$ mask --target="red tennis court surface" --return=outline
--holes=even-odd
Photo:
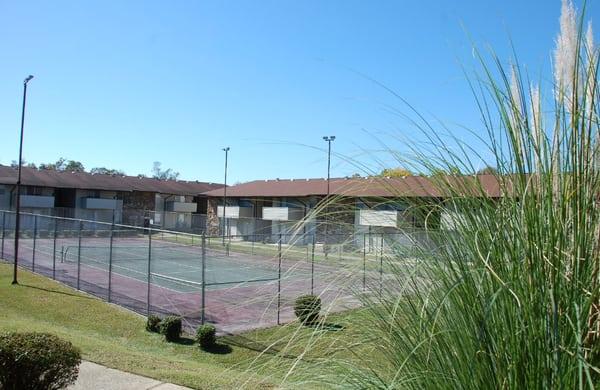
[[[220,332],[233,333],[289,322],[294,319],[293,302],[300,295],[313,292],[322,298],[324,310],[334,312],[360,306],[354,293],[363,289],[363,275],[351,269],[319,263],[313,265],[305,260],[282,259],[281,276],[271,281],[221,284],[206,287],[203,298],[202,289],[180,289],[166,286],[155,276],[141,278],[124,275],[114,266],[111,271],[84,262],[62,262],[61,248],[78,245],[77,237],[57,238],[56,242],[51,238],[21,239],[19,248],[19,265],[23,267],[144,315],[151,314],[175,314],[183,317],[185,327],[192,331],[201,322],[203,306],[206,322],[214,324]],[[245,262],[257,261],[257,265],[277,267],[279,259],[241,254],[232,255],[244,257]],[[13,259],[13,238],[5,237],[1,250],[4,259]],[[86,243],[106,242],[106,238],[86,238]],[[367,275],[369,279],[375,279],[382,276],[375,273]]]

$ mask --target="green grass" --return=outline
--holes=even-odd
[[[221,347],[212,353],[202,351],[187,338],[180,343],[166,343],[162,336],[144,331],[145,318],[119,307],[78,292],[59,283],[23,270],[19,274],[20,285],[11,285],[12,267],[7,264],[0,264],[0,300],[1,304],[0,331],[31,331],[50,332],[70,341],[82,350],[83,358],[109,367],[195,388],[239,388],[242,384],[249,388],[271,388],[280,382],[291,365],[296,364],[308,370],[319,369],[317,360],[331,353],[334,343],[339,351],[340,342],[355,339],[352,324],[358,312],[353,312],[332,316],[330,320],[346,328],[342,331],[322,331],[323,335],[319,339],[320,346],[313,345],[309,354],[299,359],[298,355],[303,351],[302,343],[294,348],[286,347],[290,340],[308,340],[314,337],[315,328],[303,328],[295,324],[254,331],[239,335],[220,337]],[[285,356],[273,358],[285,349]]]

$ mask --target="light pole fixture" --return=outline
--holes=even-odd
[[[24,80],[23,87],[23,96],[22,111],[21,124],[19,148],[18,169],[16,188],[15,232],[14,247],[14,258],[13,279],[12,284],[18,284],[17,274],[18,270],[18,256],[19,242],[20,220],[20,190],[21,182],[23,138],[24,134],[24,124],[26,103],[27,87],[28,82],[34,77],[31,74]]]
[[[327,192],[325,200],[326,200],[325,226],[324,233],[324,253],[327,258],[327,252],[328,220],[329,201],[330,191],[330,178],[331,156],[331,143],[335,140],[336,136],[323,136],[324,141],[328,142],[328,153],[327,176]]]
[[[230,147],[226,147],[222,149],[225,153],[225,160],[224,181],[224,185],[223,208],[223,218],[222,216],[223,222],[223,228],[222,235],[223,245],[225,245],[225,238],[227,225],[226,222],[226,215],[227,193],[227,179],[228,157],[228,153],[230,149]]]

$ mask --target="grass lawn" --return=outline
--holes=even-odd
[[[289,366],[295,362],[294,354],[302,353],[305,342],[311,342],[314,347],[299,365],[309,369],[321,356],[331,356],[332,346],[341,353],[346,353],[337,346],[351,340],[356,341],[352,326],[356,312],[332,316],[331,320],[344,327],[343,331],[323,331],[315,342],[315,330],[291,325],[249,332],[244,334],[220,338],[221,347],[210,353],[201,350],[186,337],[179,343],[165,343],[162,336],[144,331],[145,318],[119,307],[78,292],[57,282],[20,269],[19,285],[12,286],[12,265],[0,263],[0,331],[36,331],[49,332],[69,340],[81,349],[84,359],[122,370],[195,388],[240,388],[243,383],[249,388],[273,388],[278,384]],[[273,355],[284,347],[288,356],[274,360]],[[292,334],[295,341],[300,340],[294,347],[287,347]]]

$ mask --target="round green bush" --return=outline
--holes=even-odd
[[[147,318],[146,326],[146,330],[150,332],[153,332],[158,333],[160,330],[160,325],[161,321],[160,317],[159,317],[155,315],[149,315]]]
[[[308,325],[314,324],[318,320],[321,309],[321,300],[318,296],[312,295],[304,295],[297,298],[294,305],[294,313],[301,323]]]
[[[0,389],[7,390],[48,390],[61,389],[75,382],[78,375],[81,358],[79,350],[69,342],[61,339],[54,335],[43,333],[7,333],[0,335]]]
[[[215,346],[216,342],[216,328],[212,325],[206,324],[201,326],[197,329],[196,336],[196,340],[199,345],[202,349],[209,349]]]
[[[166,316],[160,323],[160,333],[165,336],[165,339],[170,342],[173,341],[177,341],[180,337],[182,329],[182,322],[181,317],[175,316]]]

